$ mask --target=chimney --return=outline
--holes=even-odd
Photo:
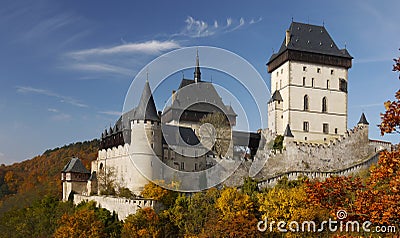
[[[288,29],[286,32],[286,39],[285,44],[287,47],[290,41],[290,32]]]
[[[172,92],[172,104],[175,100],[176,94],[176,92],[174,89]]]

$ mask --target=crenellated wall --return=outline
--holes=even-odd
[[[378,152],[386,149],[391,150],[391,143],[382,141],[368,140],[368,125],[361,124],[345,132],[345,134],[325,144],[309,143],[299,142],[293,141],[293,138],[285,137],[285,142],[286,146],[282,152],[272,150],[273,141],[276,135],[271,131],[267,129],[262,131],[263,139],[266,142],[264,147],[259,149],[254,161],[244,162],[231,177],[223,183],[228,186],[240,186],[244,178],[250,175],[256,179],[266,184],[273,184],[283,176],[287,176],[291,179],[296,179],[298,176],[303,175],[312,178],[325,178],[334,175],[346,175],[368,167],[373,163],[377,163]],[[255,175],[249,173],[249,171],[258,171]]]
[[[162,210],[162,205],[156,201],[151,199],[137,198],[139,199],[132,199],[112,197],[100,196],[87,196],[76,194],[74,196],[74,204],[78,204],[84,201],[88,202],[89,201],[95,201],[98,206],[106,209],[112,212],[113,211],[117,213],[120,220],[124,220],[127,216],[131,214],[135,214],[139,209],[147,207],[151,208],[157,211]]]

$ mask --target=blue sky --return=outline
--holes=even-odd
[[[163,53],[186,46],[202,45],[220,47],[231,51],[243,57],[255,67],[266,82],[270,81],[265,65],[273,50],[279,48],[291,20],[320,25],[324,22],[326,28],[340,48],[346,47],[354,57],[353,67],[349,72],[349,128],[357,123],[361,112],[365,112],[371,125],[370,137],[398,142],[398,138],[391,136],[381,138],[375,125],[379,123],[379,113],[383,111],[383,102],[393,98],[394,93],[399,87],[398,76],[391,71],[394,57],[399,56],[400,27],[398,27],[398,12],[400,1],[394,1],[286,1],[283,6],[281,1],[131,1],[52,1],[48,0],[30,1],[6,1],[1,1],[0,14],[0,163],[8,164],[41,154],[45,150],[73,142],[98,138],[103,130],[115,121],[123,106],[125,95],[135,75],[148,63]]]

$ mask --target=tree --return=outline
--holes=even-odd
[[[108,167],[99,171],[97,176],[98,180],[99,187],[100,191],[100,195],[116,195],[116,178],[115,171],[114,167]]]
[[[145,185],[143,191],[142,190],[141,195],[145,198],[153,199],[161,202],[161,203],[168,208],[173,205],[178,195],[178,193],[174,191],[166,189],[152,182],[149,182],[149,183]],[[156,183],[160,183],[163,184],[163,181],[159,181]]]
[[[284,137],[281,135],[277,135],[274,140],[273,147],[274,151],[279,150],[281,152],[282,152],[283,146]]]
[[[370,171],[370,176],[367,180],[366,188],[363,190],[358,192],[358,196],[355,202],[355,208],[361,220],[368,220],[376,224],[386,224],[391,225],[400,223],[400,208],[399,204],[400,198],[400,150],[398,146],[392,151],[385,151],[381,153],[377,166],[372,167]],[[395,132],[399,134],[400,122],[400,90],[398,90],[395,95],[396,101],[388,101],[384,103],[386,111],[381,116],[382,123],[379,126],[382,135]],[[400,58],[394,59],[393,72],[400,72]]]
[[[288,224],[291,222],[296,222],[300,224],[305,221],[313,221],[317,224],[326,218],[329,214],[324,210],[307,201],[308,195],[303,184],[294,187],[286,186],[277,186],[262,193],[258,193],[259,205],[260,203],[259,210],[262,214],[262,219],[267,219],[269,225],[270,225],[274,222],[284,221],[286,226],[285,229],[289,230]],[[297,233],[288,233],[289,236],[294,236],[301,234],[300,238],[307,235],[305,234]],[[272,228],[272,232],[277,232],[276,222]],[[270,232],[271,227],[267,226],[266,232]]]
[[[381,131],[381,135],[384,135],[386,133],[390,133],[394,132],[399,133],[400,125],[400,90],[398,90],[395,95],[396,100],[394,101],[387,100],[384,104],[386,111],[385,113],[381,114],[381,119],[382,121],[379,127]],[[393,66],[393,71],[398,72],[400,72],[400,57],[396,59],[394,59],[395,63]],[[400,75],[399,78],[400,80]]]
[[[71,215],[66,214],[62,216],[60,223],[60,227],[56,231],[54,235],[55,238],[84,237],[90,238],[101,237],[106,237],[104,233],[104,225],[96,216],[94,210],[83,209],[78,211]]]
[[[149,208],[144,208],[139,210],[138,210],[136,214],[130,215],[125,219],[124,224],[122,230],[122,237],[150,237],[159,237],[160,232],[159,223],[159,218],[153,209]]]
[[[200,132],[201,142],[206,148],[211,149],[216,153],[219,158],[230,156],[228,154],[231,143],[232,133],[230,123],[226,116],[219,112],[214,112],[216,113],[211,113],[207,115],[200,120],[201,125],[200,128]]]
[[[199,236],[200,237],[258,237],[262,234],[257,230],[257,224],[258,220],[255,215],[254,205],[249,195],[243,193],[234,188],[227,187],[220,192],[220,196],[216,199],[215,204],[216,210],[212,211],[208,216],[204,226]]]

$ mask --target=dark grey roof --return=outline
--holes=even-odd
[[[291,131],[289,124],[288,123],[283,136],[286,137],[294,137]]]
[[[62,172],[67,173],[71,173],[69,172],[75,173],[79,173],[90,174],[90,171],[86,169],[79,158],[72,158],[63,169]]]
[[[271,98],[268,103],[275,101],[283,101],[282,97],[279,91],[277,89],[273,94]]]
[[[188,145],[196,145],[200,144],[200,141],[193,130],[193,129],[187,127],[183,127],[170,125],[163,124],[165,125],[162,125],[163,138],[163,142],[164,144],[173,145],[178,145],[183,146],[187,144]]]
[[[369,124],[364,113],[362,113],[362,114],[358,123],[358,124],[362,124],[369,125]]]
[[[237,115],[232,108],[224,104],[221,97],[220,97],[212,83],[201,81],[197,83],[194,83],[194,80],[182,79],[179,89],[175,94],[175,99],[170,107],[171,109],[192,110],[206,112],[214,112],[216,107],[228,115]]]
[[[140,100],[135,112],[133,119],[138,120],[147,120],[160,121],[155,105],[152,93],[150,87],[149,83],[150,82],[146,81]]]
[[[286,37],[283,41],[282,45],[277,53],[272,55],[269,61],[270,62],[285,51],[289,49],[290,50],[308,52],[336,56],[353,59],[353,58],[346,49],[339,49],[329,34],[324,26],[319,26],[296,22],[292,22],[289,28],[290,36],[290,40],[288,45],[286,47]]]
[[[258,133],[250,132],[236,131],[232,131],[232,137],[234,146],[241,146],[258,147],[261,137],[262,136]]]

